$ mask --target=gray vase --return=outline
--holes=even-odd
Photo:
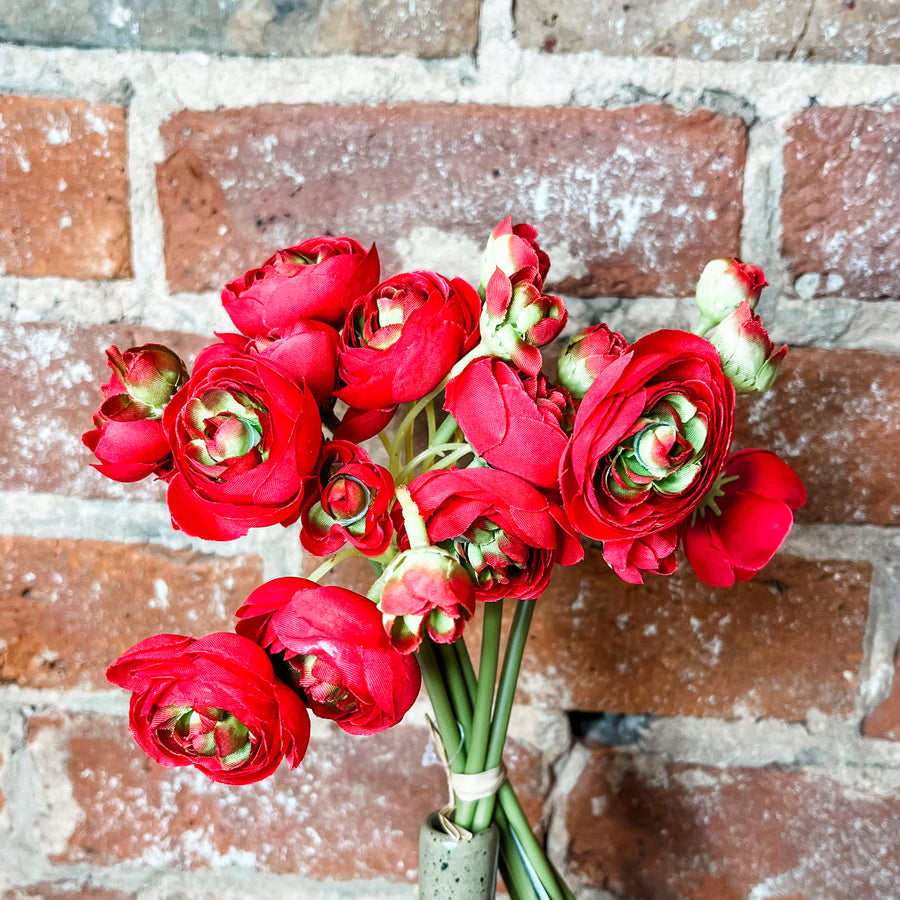
[[[470,840],[457,841],[442,830],[436,812],[426,818],[420,829],[419,849],[418,900],[491,900],[495,897],[498,861],[499,833],[493,824],[488,830],[472,836]]]

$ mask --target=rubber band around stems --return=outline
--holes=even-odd
[[[474,835],[471,831],[456,824],[450,818],[455,810],[457,799],[472,802],[494,796],[507,779],[506,768],[502,762],[497,767],[477,773],[456,773],[451,770],[451,762],[447,757],[446,750],[436,725],[430,716],[426,716],[436,754],[447,776],[449,803],[438,811],[438,819],[443,830],[455,841],[467,841],[472,839]]]

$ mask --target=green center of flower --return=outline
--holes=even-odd
[[[651,491],[664,495],[678,495],[687,490],[700,472],[705,451],[708,431],[706,420],[692,403],[680,394],[669,394],[661,400],[640,419],[638,430],[616,448],[611,457],[606,476],[606,487],[613,497],[626,502],[634,501]]]
[[[193,458],[204,465],[217,466],[228,460],[241,458],[253,452],[262,462],[268,455],[258,447],[262,437],[262,426],[259,415],[262,409],[245,394],[214,389],[190,400],[186,406],[187,417],[196,435],[189,443]]]
[[[370,506],[372,497],[369,488],[359,479],[351,475],[339,474],[330,479],[321,494],[321,506],[323,511],[345,529],[364,520]]]
[[[527,568],[530,549],[523,541],[510,535],[489,519],[483,517],[478,519],[459,537],[447,544],[447,549],[455,552],[475,584],[483,588],[499,584],[508,584],[518,574]]]
[[[400,339],[404,323],[409,316],[425,302],[426,298],[422,292],[406,287],[384,287],[373,303],[365,303],[357,315],[355,324],[357,337],[363,345],[376,350],[386,350]]]
[[[286,660],[290,682],[306,699],[310,706],[319,714],[331,719],[352,715],[358,710],[358,701],[347,688],[339,671],[327,661],[323,660],[312,654],[301,654]]]
[[[222,766],[229,769],[239,766],[249,758],[256,739],[242,722],[224,709],[212,707],[197,707],[171,705],[158,709],[151,723],[160,739],[176,752],[189,756],[216,757]]]

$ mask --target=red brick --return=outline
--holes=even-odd
[[[782,200],[783,253],[788,259],[795,278],[812,272],[822,275],[817,293],[874,300],[900,297],[900,269],[895,262],[900,254],[900,193],[895,189],[900,180],[900,110],[811,107],[797,116],[788,130],[784,158],[785,173]]]
[[[577,567],[557,569],[545,594],[538,601],[520,681],[520,696],[532,702],[574,710],[618,713],[720,717],[744,715],[803,721],[811,707],[835,716],[853,713],[863,646],[871,571],[869,563],[808,561],[779,556],[752,580],[723,590],[702,585],[685,566],[671,577],[648,577],[644,585],[626,585],[608,570],[597,547],[587,547],[585,560]]]
[[[788,7],[766,0],[692,0],[689,9],[680,4],[645,0],[519,0],[515,5],[517,39],[523,46],[543,49],[547,52],[574,52],[599,50],[606,55],[632,56],[670,56],[734,61],[804,59],[820,62],[854,62],[887,63],[900,61],[900,19],[895,0],[877,0],[811,3],[801,14],[785,14]]]
[[[0,536],[0,635],[4,636],[0,658],[0,681],[41,688],[91,687],[107,689],[104,670],[130,646],[159,632],[197,635],[233,629],[233,611],[263,579],[262,562],[256,557],[219,558],[188,551],[173,551],[158,546]]]
[[[221,111],[180,113],[161,127],[167,158],[157,169],[157,185],[164,222],[167,274],[172,289],[194,291],[217,287],[263,261],[273,250],[323,232],[352,234],[364,242],[377,241],[386,274],[395,271],[399,260],[395,244],[428,228],[471,239],[479,251],[491,228],[508,214],[539,226],[544,246],[564,248],[584,264],[584,272],[555,284],[557,289],[585,295],[689,294],[713,246],[720,255],[737,251],[741,219],[745,134],[744,121],[701,111],[683,115],[664,105],[608,110],[411,104],[373,107],[269,106]]]
[[[900,837],[896,828],[900,799],[889,791],[881,793],[865,774],[858,774],[850,785],[813,770],[756,769],[736,767],[723,769],[674,763],[596,748],[586,754],[586,764],[568,799],[569,864],[576,875],[589,883],[638,900],[743,900],[748,897],[818,900],[895,900],[900,871]]]
[[[81,434],[93,428],[92,416],[102,401],[99,387],[111,377],[104,350],[115,343],[121,350],[148,342],[166,343],[190,361],[196,351],[214,339],[117,325],[86,328],[62,324],[18,324],[0,322],[0,340],[5,351],[0,355],[0,378],[5,388],[0,394],[0,415],[7,424],[5,439],[0,444],[0,490],[24,490],[73,496],[139,499],[163,499],[165,486],[151,479],[135,484],[123,485],[102,476],[89,466],[95,457],[81,444]]]
[[[65,882],[61,884],[44,881],[33,885],[8,890],[3,893],[3,900],[30,900],[30,898],[39,898],[39,900],[132,900],[138,895],[134,893],[75,884]]]
[[[895,653],[895,673],[891,692],[864,721],[862,731],[866,737],[900,741],[900,644]]]
[[[816,348],[791,348],[776,386],[768,393],[740,397],[736,423],[736,444],[772,449],[794,467],[807,488],[808,502],[797,514],[799,521],[891,525],[900,523],[900,459],[893,439],[894,425],[900,415],[900,357],[859,350],[824,350]]]
[[[84,816],[55,862],[109,864],[142,862],[155,866],[253,865],[269,871],[335,881],[379,877],[404,881],[416,878],[418,826],[428,813],[446,803],[446,780],[437,763],[422,765],[430,738],[425,728],[406,724],[378,735],[350,737],[335,729],[323,739],[314,738],[300,767],[292,772],[283,766],[272,778],[249,786],[231,787],[213,783],[192,769],[167,769],[153,763],[134,746],[123,722],[81,716],[60,724],[38,723],[37,727],[62,727],[68,739],[73,796]],[[533,790],[544,781],[538,758],[520,749],[512,755],[514,779],[532,810],[542,797]]]
[[[38,97],[4,96],[0,98],[0,173],[0,187],[4,200],[4,215],[0,221],[0,265],[9,274],[31,276],[52,275],[75,278],[123,278],[131,276],[131,249],[126,148],[126,115],[123,107]]]

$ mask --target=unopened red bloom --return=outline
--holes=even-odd
[[[400,721],[418,695],[421,679],[418,665],[413,657],[401,654],[392,647],[383,627],[381,615],[373,602],[361,595],[340,587],[319,585],[306,579],[287,577],[267,582],[255,590],[237,612],[239,620],[236,630],[258,642],[284,663],[288,680],[303,697],[315,715],[336,721],[343,730],[352,734],[369,734],[385,730]]]
[[[526,222],[512,225],[512,218],[509,216],[493,229],[482,256],[479,268],[479,288],[483,295],[488,283],[498,268],[510,278],[516,273],[524,269],[532,269],[537,276],[533,280],[540,285],[546,279],[550,264],[549,257],[540,247],[537,241],[538,230]]]
[[[322,556],[335,552],[348,542],[366,555],[377,556],[387,549],[394,533],[389,511],[394,499],[394,482],[388,470],[372,462],[365,450],[348,441],[334,440],[323,444],[319,465],[318,491],[311,495],[302,515],[301,544],[311,553]]]
[[[794,512],[806,502],[806,491],[800,479],[787,464],[770,451],[747,448],[732,455],[714,486],[689,522],[684,538],[684,548],[689,563],[702,581],[716,587],[730,586],[736,581],[746,581],[771,560],[792,528]]]
[[[424,521],[430,541],[455,553],[475,584],[475,600],[491,601],[503,598],[534,599],[544,591],[555,563],[571,566],[583,557],[581,543],[570,531],[562,509],[531,484],[510,473],[484,467],[469,469],[448,469],[426,472],[409,484],[409,491]],[[406,544],[404,535],[400,539],[400,547]]]
[[[604,369],[627,349],[627,342],[621,334],[611,331],[606,325],[601,323],[581,330],[569,340],[559,359],[558,370],[560,384],[564,386],[576,400],[581,400],[589,388]]]
[[[181,358],[168,348],[158,344],[147,344],[121,352],[114,346],[106,350],[109,365],[112,370],[110,381],[101,387],[103,402],[93,418],[95,429],[84,434],[81,441],[95,454],[99,461],[94,467],[105,476],[121,482],[133,482],[152,474],[165,478],[172,473],[171,451],[161,420],[164,409],[174,394],[188,378],[188,372]]]
[[[676,525],[699,505],[720,470],[731,442],[733,428],[734,388],[721,370],[717,352],[707,341],[682,331],[657,331],[640,339],[606,368],[588,390],[577,412],[572,437],[564,452],[560,469],[560,489],[569,520],[579,533],[600,541],[640,538]]]
[[[164,767],[193,766],[215,781],[231,784],[244,784],[258,781],[273,773],[284,758],[293,769],[300,763],[309,742],[309,717],[303,703],[291,689],[275,677],[269,657],[255,642],[236,634],[218,633],[200,639],[168,634],[149,638],[132,647],[107,670],[108,681],[132,692],[129,722],[132,734],[143,751]]]
[[[479,298],[474,289],[462,279],[448,280],[437,273],[420,271],[398,275],[384,282],[353,305],[342,331],[339,352],[339,374],[344,386],[336,392],[338,398],[357,410],[383,410],[401,403],[419,399],[434,389],[449,372],[455,362],[473,347],[478,337]]]
[[[265,261],[261,267],[250,271],[224,288],[221,299],[225,309],[239,331],[249,337],[282,335],[300,320],[318,320],[340,328],[351,304],[356,298],[372,289],[379,280],[379,261],[374,247],[368,251],[353,238],[320,236],[280,251]]]
[[[169,484],[167,499],[174,526],[192,535],[213,540],[227,540],[246,534],[249,528],[295,521],[300,512],[306,484],[314,475],[321,442],[321,422],[314,396],[308,388],[262,356],[217,346],[165,409],[163,423],[171,444],[176,473]]]
[[[437,643],[451,643],[457,639],[474,613],[475,599],[473,581],[454,554],[437,546],[417,546],[400,552],[388,565],[376,585],[378,607],[382,615],[384,627],[395,649],[404,654],[415,652],[426,635]]]
[[[495,468],[510,472],[539,487],[556,490],[560,460],[567,443],[574,415],[574,405],[567,391],[550,383],[542,373],[530,377],[506,361],[494,357],[476,359],[446,385],[445,406],[457,422],[467,440],[482,458]]]

